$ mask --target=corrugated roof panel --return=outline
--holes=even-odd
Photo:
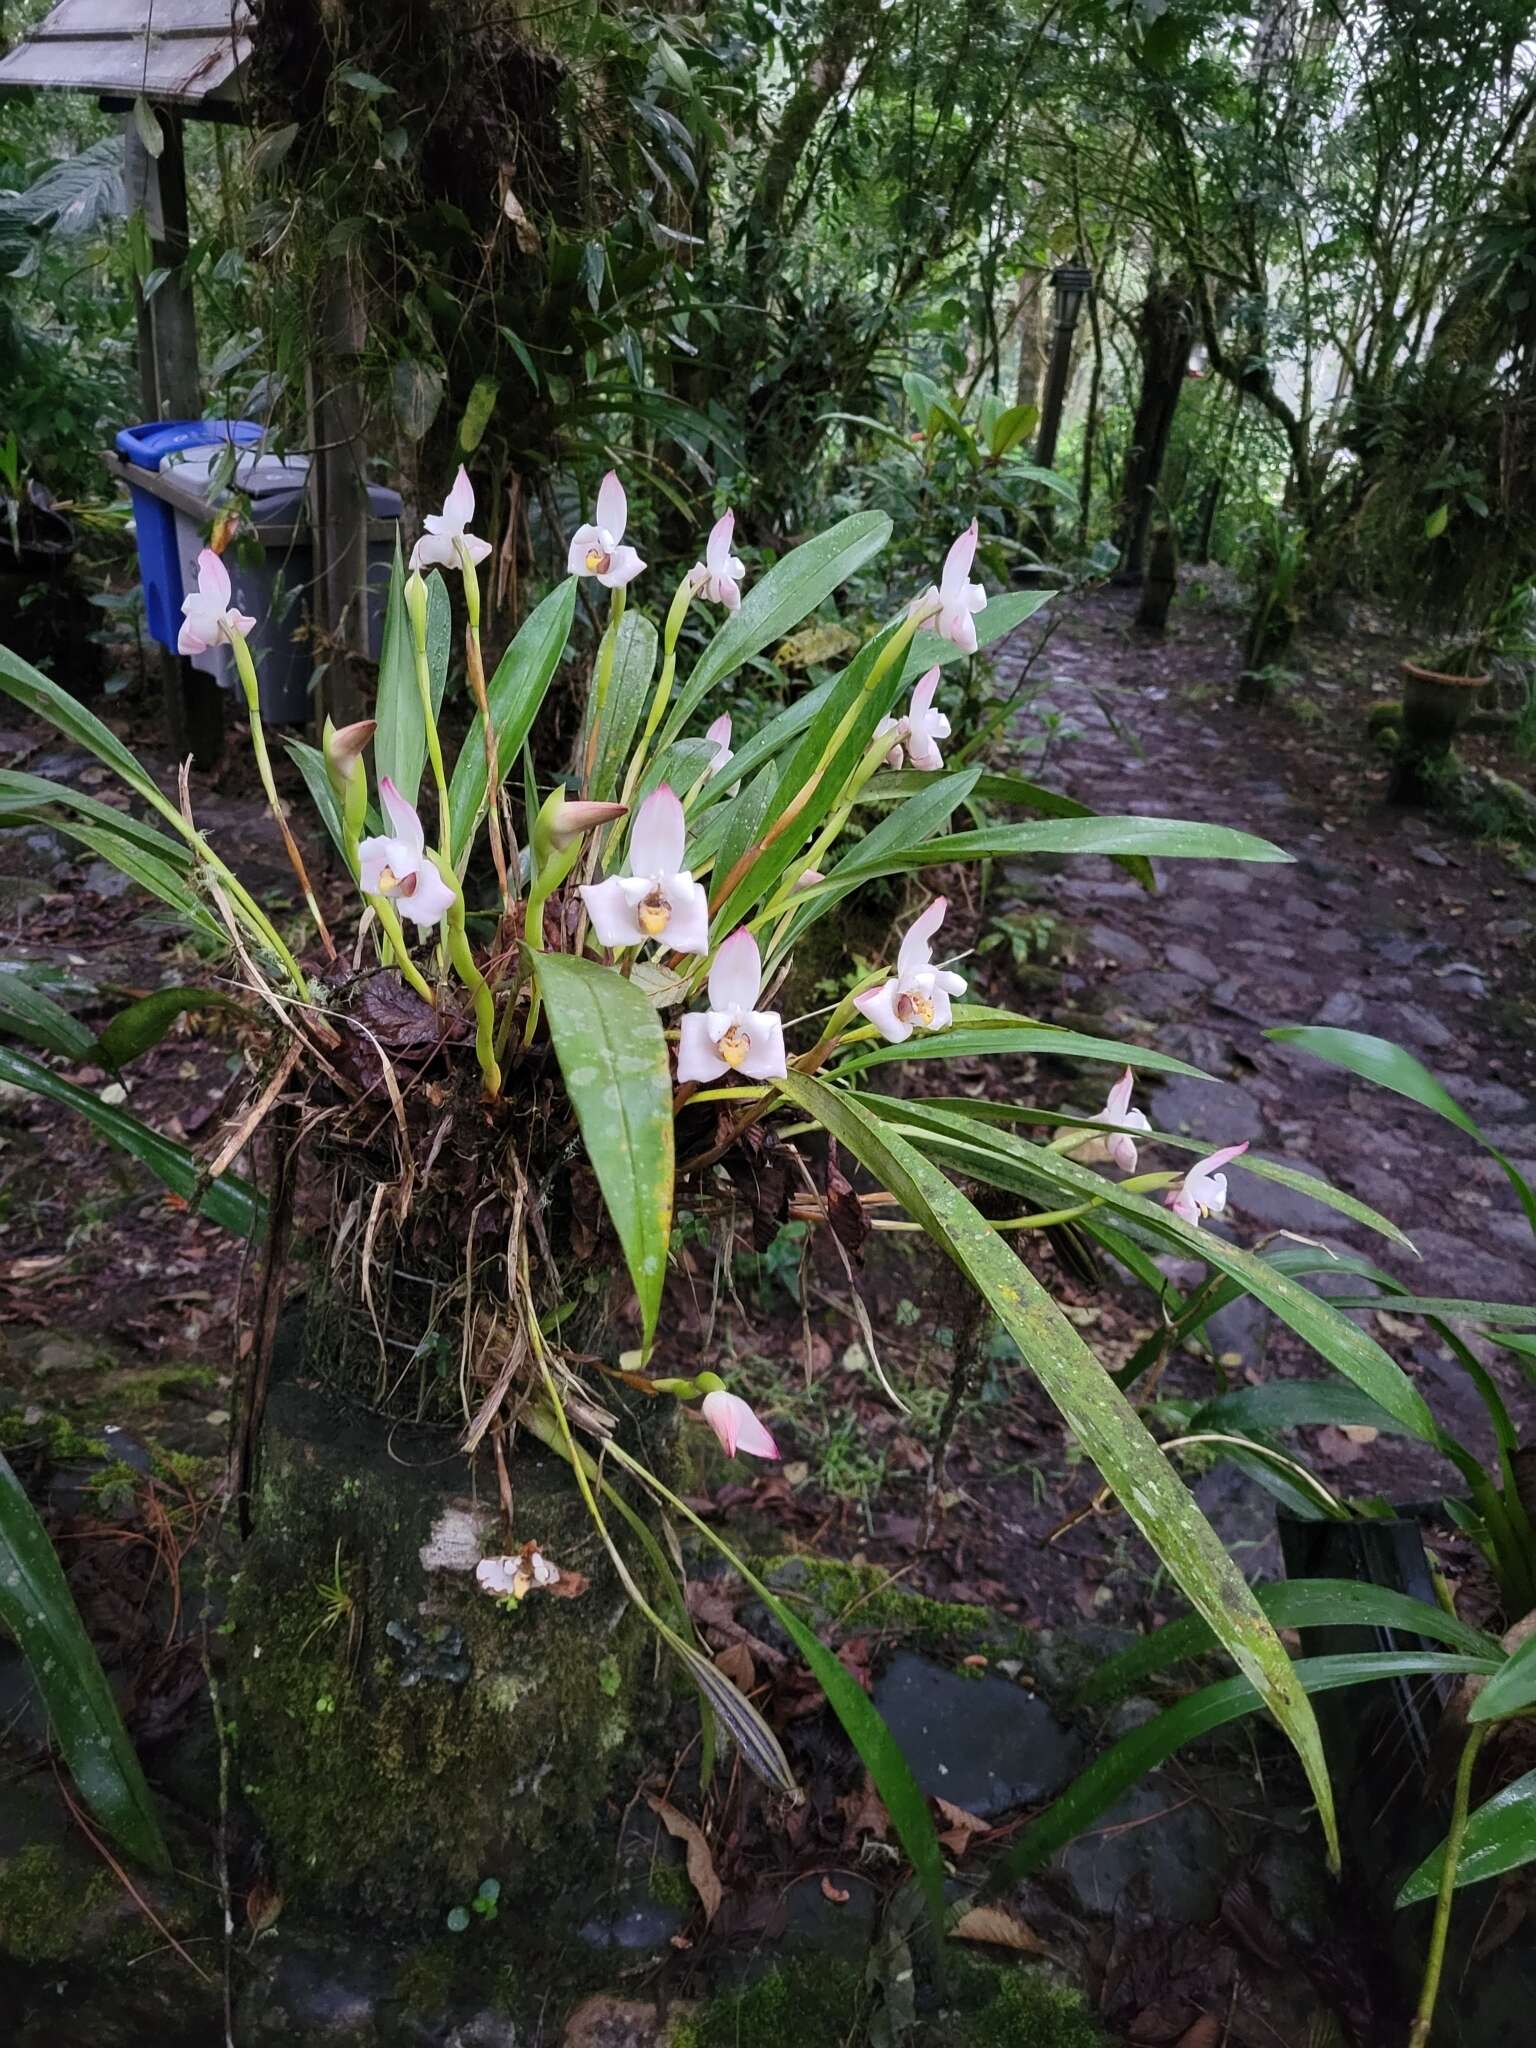
[[[86,91],[118,96],[138,96],[191,107],[220,94],[249,54],[248,9],[237,0],[143,0],[63,0],[0,64],[0,90],[25,86]]]

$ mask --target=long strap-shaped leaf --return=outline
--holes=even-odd
[[[979,1288],[1133,1520],[1285,1731],[1298,1752],[1314,1792],[1332,1861],[1337,1866],[1339,1837],[1317,1721],[1276,1633],[1218,1538],[1131,1406],[1032,1274],[944,1174],[861,1105],[810,1077],[792,1074],[779,1084],[787,1097],[819,1122],[896,1194],[910,1214]]]
[[[661,1021],[643,990],[607,968],[580,957],[536,954],[535,971],[557,1057],[602,1194],[622,1246],[641,1307],[645,1346],[649,1348],[657,1321],[669,1247],[673,1205],[674,1147],[670,1071]]]
[[[1131,1787],[1188,1742],[1260,1709],[1261,1701],[1245,1679],[1228,1678],[1192,1694],[1147,1723],[1137,1727],[1087,1767],[1071,1787],[1025,1829],[987,1879],[986,1892],[996,1893],[1039,1867],[1082,1832]],[[1497,1659],[1439,1652],[1369,1652],[1298,1660],[1291,1668],[1295,1679],[1306,1695],[1391,1678],[1441,1675],[1488,1674],[1498,1668]]]
[[[1536,1770],[1529,1771],[1495,1794],[1472,1814],[1462,1841],[1455,1879],[1456,1889],[1488,1880],[1536,1860]],[[1443,1841],[1403,1884],[1396,1902],[1400,1908],[1436,1897],[1442,1881],[1445,1845]]]
[[[113,1837],[133,1857],[157,1871],[168,1872],[170,1861],[146,1783],[94,1650],[84,1630],[51,1542],[8,1461],[0,1454],[0,1621],[15,1636],[46,1708],[57,1742],[83,1798]]]
[[[0,1080],[26,1089],[85,1116],[99,1134],[149,1167],[171,1191],[189,1200],[197,1192],[201,1168],[196,1156],[186,1147],[156,1131],[122,1109],[103,1103],[97,1096],[66,1081],[15,1048],[0,1046]],[[250,1184],[232,1173],[209,1182],[198,1202],[199,1212],[222,1226],[249,1238],[263,1226],[266,1205]]]

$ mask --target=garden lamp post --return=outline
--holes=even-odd
[[[1085,267],[1076,263],[1059,266],[1050,275],[1055,301],[1055,321],[1034,459],[1038,466],[1049,469],[1053,464],[1070,372],[1073,334],[1082,305],[1093,284],[1092,273]]]

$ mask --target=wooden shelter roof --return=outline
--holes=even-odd
[[[249,55],[249,9],[245,0],[62,0],[0,62],[0,91],[24,87],[86,91],[111,99],[143,98],[190,112],[228,107],[233,100],[235,76]]]

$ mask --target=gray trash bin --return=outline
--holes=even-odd
[[[235,491],[250,499],[250,519],[224,558],[230,574],[233,605],[258,621],[249,639],[260,679],[262,718],[273,723],[304,723],[310,718],[313,662],[308,633],[315,562],[308,521],[309,455],[240,454],[232,483],[210,487],[210,469],[227,450],[216,442],[169,454],[153,473],[116,458],[110,463],[134,489],[146,490],[172,507],[183,591],[197,588],[197,561],[216,513]],[[378,656],[401,498],[394,490],[370,485],[367,572],[369,653]],[[192,664],[238,696],[239,688],[231,649],[221,646],[191,657]],[[261,559],[250,560],[252,538],[261,544]]]

